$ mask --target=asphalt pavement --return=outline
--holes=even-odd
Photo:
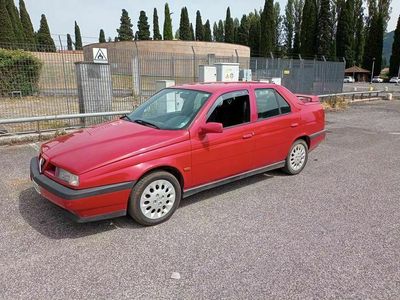
[[[272,298],[311,299],[398,299],[400,295],[400,134],[400,101],[355,104],[343,112],[328,113],[327,118],[327,141],[310,154],[308,165],[300,175],[288,176],[278,171],[269,172],[187,198],[169,221],[154,227],[141,227],[127,217],[87,224],[75,224],[64,216],[61,210],[36,194],[29,180],[29,160],[36,152],[36,144],[0,147],[0,190],[2,197],[0,203],[0,299],[120,299],[124,298],[147,299],[268,299]]]

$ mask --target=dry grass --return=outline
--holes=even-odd
[[[331,97],[333,98],[328,98],[326,101],[322,102],[322,105],[325,111],[342,111],[348,108],[348,101],[343,97]]]

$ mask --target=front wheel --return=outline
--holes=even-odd
[[[142,178],[135,186],[132,191],[130,198],[128,210],[130,216],[137,222],[143,225],[149,226],[159,224],[169,219],[178,207],[181,199],[181,187],[175,176],[170,173],[163,171],[156,171],[158,172],[151,173]]]
[[[293,144],[288,154],[285,162],[285,166],[283,169],[283,171],[291,175],[295,175],[301,172],[304,168],[307,162],[308,158],[308,148],[307,143],[303,140],[298,140],[293,143]]]

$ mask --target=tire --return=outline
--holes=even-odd
[[[169,219],[173,214],[179,205],[182,195],[182,190],[179,182],[175,176],[168,172],[164,171],[156,171],[145,176],[139,180],[132,190],[128,207],[128,214],[138,223],[147,226],[151,226],[159,224]]]
[[[295,175],[300,173],[304,168],[308,160],[308,146],[307,144],[304,140],[300,139],[294,142],[290,149],[285,162],[285,166],[282,170],[286,173],[290,175]]]

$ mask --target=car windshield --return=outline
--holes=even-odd
[[[200,109],[209,98],[211,94],[206,92],[192,90],[172,88],[168,88],[162,90],[151,97],[134,111],[125,117],[128,120],[142,125],[160,129],[171,130],[182,129],[187,127],[195,117]]]

